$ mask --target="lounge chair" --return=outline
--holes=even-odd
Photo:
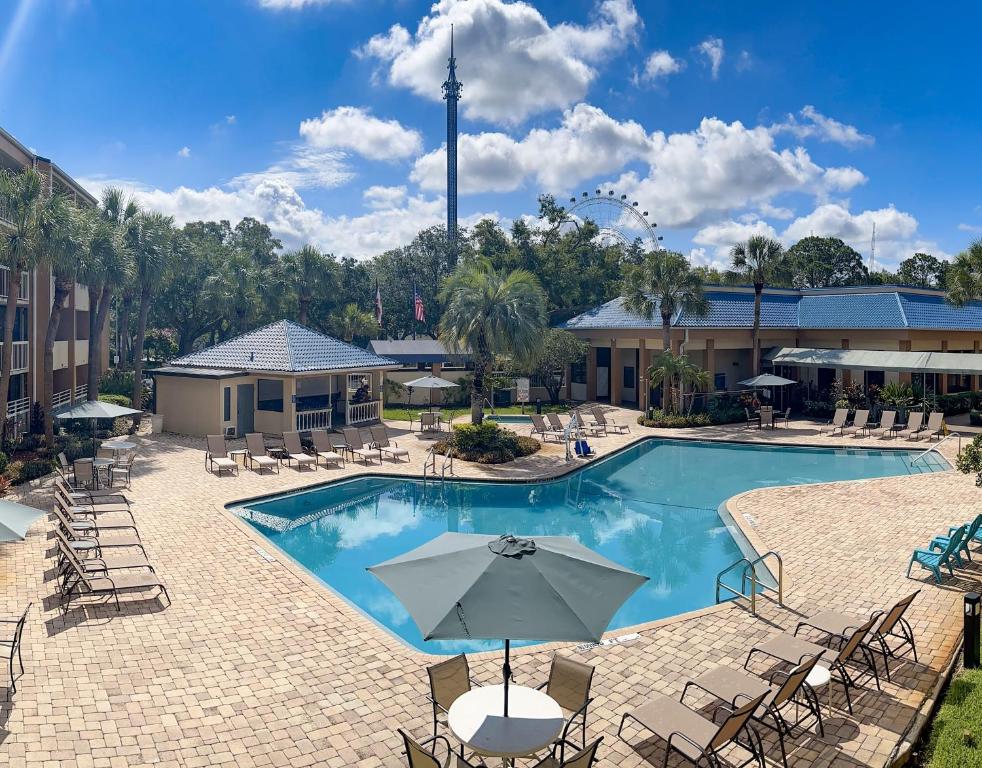
[[[578,428],[581,433],[588,433],[593,436],[605,436],[607,433],[607,427],[595,421],[587,421],[583,411],[576,411],[573,412],[577,421]]]
[[[59,538],[57,542],[58,554],[58,563],[61,570],[62,579],[61,592],[67,591],[73,572],[80,570],[98,576],[112,571],[147,570],[154,573],[154,569],[143,553],[129,553],[113,552],[98,556],[83,558],[59,532]]]
[[[372,444],[382,453],[391,457],[394,462],[398,461],[400,457],[405,457],[407,462],[411,461],[409,450],[405,448],[400,448],[396,442],[389,440],[385,426],[381,424],[371,426],[369,430],[372,437]]]
[[[603,411],[600,407],[594,407],[591,412],[596,422],[599,426],[603,427],[605,431],[613,431],[619,433],[627,433],[630,431],[627,425],[614,422],[607,419]]]
[[[249,465],[253,469],[258,468],[260,475],[267,468],[276,468],[277,473],[279,473],[280,462],[276,459],[270,456],[266,447],[262,433],[246,433],[246,444],[247,452],[245,458]]]
[[[893,435],[893,429],[895,422],[897,412],[893,410],[881,412],[879,424],[875,427],[870,429],[869,433],[871,437],[889,437]]]
[[[968,525],[962,542],[955,553],[956,559],[961,566],[961,553],[964,552],[967,560],[971,562],[971,555],[968,544],[978,540],[980,526],[982,526],[982,514],[976,516]],[[939,549],[943,550],[947,546],[950,539],[958,529],[958,526],[954,526],[949,529],[948,535],[938,535],[933,538],[929,547],[930,550]]]
[[[284,450],[283,459],[289,467],[291,461],[296,462],[298,471],[305,466],[309,466],[316,471],[317,463],[316,457],[310,455],[305,452],[301,443],[299,432],[293,431],[283,433],[283,440]]]
[[[315,457],[315,461],[325,460],[325,468],[330,464],[340,467],[343,465],[344,461],[343,453],[338,453],[332,443],[329,434],[325,429],[311,430],[311,439],[314,445]]]
[[[333,451],[344,456],[346,452],[350,454],[353,461],[354,455],[342,434],[337,432],[331,432],[328,434],[329,442]]]
[[[852,715],[850,689],[857,686],[857,680],[850,675],[846,665],[856,663],[854,656],[858,653],[862,657],[864,666],[869,669],[878,689],[880,689],[878,674],[873,655],[865,641],[877,618],[873,617],[856,627],[840,646],[829,664],[831,682],[842,683],[845,693],[848,711]],[[833,652],[835,650],[789,634],[779,634],[754,646],[749,652],[743,668],[747,670],[756,653],[793,665],[801,665],[806,658]]]
[[[107,540],[102,534],[108,532],[131,531],[124,536],[128,539],[140,540],[138,531],[135,525],[121,521],[98,519],[73,514],[65,510],[57,500],[53,507],[53,511],[60,526],[71,535],[77,537],[95,537],[104,547],[118,540],[115,535]]]
[[[941,583],[941,568],[946,566],[950,575],[954,576],[951,560],[953,556],[960,567],[961,563],[958,551],[961,547],[967,533],[967,526],[962,525],[955,529],[944,546],[938,548],[939,552],[933,551],[936,547],[932,546],[927,549],[915,549],[912,554],[907,573],[909,579],[911,570],[915,563],[932,572],[937,583]]]
[[[454,756],[453,749],[447,737],[440,735],[429,738],[422,741],[417,741],[402,729],[398,727],[397,732],[402,736],[404,744],[404,754],[409,768],[450,768],[450,759]],[[447,750],[448,754],[445,760],[441,762],[434,751],[426,747],[431,744],[443,744]],[[478,768],[458,754],[456,758],[456,768]]]
[[[73,504],[94,506],[101,505],[122,504],[129,507],[130,503],[126,496],[118,490],[80,490],[73,487],[62,477],[55,477],[55,487],[61,490],[64,496],[72,500]]]
[[[543,416],[531,413],[530,418],[533,424],[530,435],[539,435],[543,441],[547,441],[550,437],[560,443],[564,438],[564,432],[555,430],[547,425]]]
[[[820,434],[824,433],[827,428],[828,430],[829,434],[834,436],[836,430],[842,431],[848,418],[848,408],[837,408],[834,413],[833,417],[826,426],[827,427],[819,430]]]
[[[928,422],[925,429],[929,440],[937,436],[940,441],[945,430],[944,421],[944,412],[930,412]]]
[[[360,457],[365,464],[373,460],[377,457],[380,463],[382,463],[382,454],[381,450],[377,448],[373,449],[364,445],[360,432],[357,428],[349,427],[345,427],[342,431],[346,444],[348,445],[353,457]]]
[[[872,634],[872,641],[876,643],[884,658],[887,681],[891,680],[888,657],[899,658],[895,652],[908,645],[912,648],[915,663],[917,658],[916,649],[912,628],[903,616],[921,590],[917,590],[903,598],[887,611],[880,610],[874,611],[870,617],[881,621]],[[822,633],[829,637],[843,641],[865,620],[862,616],[834,611],[825,611],[800,622],[795,630],[795,636],[803,628],[810,628]],[[887,639],[892,637],[901,639],[901,643],[895,647],[891,647]],[[872,642],[866,643],[872,650]]]
[[[453,703],[462,695],[470,691],[473,685],[470,674],[468,662],[465,654],[460,654],[426,668],[430,686],[430,693],[427,698],[432,707],[434,738],[446,738],[439,735],[439,728],[441,724],[441,715],[446,716]]]
[[[553,747],[549,755],[533,765],[532,768],[591,768],[597,760],[597,751],[604,738],[601,736],[572,755],[566,756],[562,745],[557,742]]]
[[[586,745],[587,711],[591,702],[590,691],[595,668],[591,666],[558,654],[553,654],[548,680],[536,688],[544,691],[567,713],[567,721],[555,744],[559,749],[560,760],[564,755],[566,746],[576,750],[583,749]],[[570,739],[570,733],[578,719],[581,721],[581,739],[578,744]]]
[[[135,519],[132,512],[126,504],[109,504],[91,505],[66,496],[61,489],[56,487],[54,490],[55,502],[61,506],[67,514],[77,517],[93,518],[102,521],[118,521],[122,523],[128,522],[135,525]]]
[[[757,710],[767,694],[763,693],[737,707],[727,704],[720,705],[713,714],[712,720],[675,699],[659,694],[653,694],[639,707],[624,714],[618,729],[619,738],[626,722],[629,718],[667,742],[664,765],[668,764],[669,755],[674,751],[694,765],[700,765],[704,759],[710,766],[722,765],[719,752],[732,743],[738,743],[750,752],[759,765],[763,766],[763,747],[756,732],[748,727],[750,718]],[[720,724],[715,723],[715,715],[720,712],[727,714]],[[747,744],[737,741],[741,732],[746,732],[748,739]]]
[[[222,471],[234,472],[237,476],[239,470],[237,462],[228,456],[225,438],[221,435],[207,435],[206,469],[214,473],[215,471],[220,476]]]
[[[552,412],[544,414],[551,430],[565,435],[566,431],[568,425],[563,424],[559,414]]]
[[[869,409],[864,409],[862,410],[857,410],[852,424],[841,428],[841,433],[844,437],[847,434],[860,434],[865,430],[869,415]]]
[[[165,585],[154,573],[112,572],[107,569],[99,573],[91,573],[86,569],[79,569],[69,561],[71,572],[69,576],[72,580],[65,593],[65,598],[69,607],[73,596],[108,594],[115,598],[116,608],[120,612],[119,593],[123,591],[144,591],[157,588],[166,597],[169,605],[171,601]]]
[[[909,413],[908,423],[905,429],[898,431],[898,436],[907,439],[916,439],[915,437],[922,429],[923,413],[918,411]]]
[[[16,692],[16,680],[14,672],[14,657],[18,660],[21,675],[25,674],[21,649],[22,639],[27,617],[34,603],[29,603],[21,616],[15,619],[0,619],[0,623],[8,625],[13,624],[13,631],[9,636],[10,640],[5,637],[0,640],[0,658],[7,657],[10,676],[10,697]]]
[[[81,556],[95,555],[100,556],[103,551],[120,548],[138,548],[146,557],[146,552],[137,532],[121,533],[117,531],[111,535],[100,537],[85,535],[83,525],[79,531],[71,525],[71,521],[62,514],[57,517],[58,524],[54,529],[56,537],[61,538],[75,551]],[[56,514],[59,509],[56,504]]]
[[[73,469],[64,452],[59,452],[57,456],[58,468],[63,478],[70,484],[73,482]]]
[[[785,739],[811,715],[815,717],[820,735],[825,736],[819,699],[807,682],[808,676],[821,658],[821,653],[806,658],[789,670],[776,669],[768,673],[768,677],[764,678],[724,666],[720,666],[686,683],[681,700],[683,701],[690,687],[697,688],[725,702],[744,700],[763,694],[763,699],[759,708],[752,716],[753,720],[775,731],[778,735],[783,765],[788,766]],[[797,715],[799,706],[804,706],[806,712],[800,719]],[[792,709],[795,714],[787,719],[782,710]]]

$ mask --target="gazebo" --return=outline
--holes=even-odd
[[[221,434],[242,435],[249,432],[281,433],[379,421],[381,414],[381,382],[384,371],[400,368],[399,363],[289,321],[282,320],[172,361],[169,365],[149,372],[154,378],[154,412],[163,416],[164,430],[194,435]]]

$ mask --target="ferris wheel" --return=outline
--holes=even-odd
[[[657,224],[649,219],[649,213],[641,208],[637,201],[630,201],[626,195],[617,196],[613,190],[604,191],[598,188],[592,193],[584,192],[578,197],[571,197],[568,204],[563,208],[565,215],[558,226],[562,234],[578,228],[589,219],[600,229],[596,241],[603,247],[618,245],[627,248],[639,242],[642,249],[647,251],[659,249],[662,237],[657,235],[655,229]]]

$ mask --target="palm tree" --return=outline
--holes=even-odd
[[[53,365],[53,351],[61,323],[62,315],[78,275],[79,266],[89,248],[97,214],[92,208],[79,208],[61,198],[57,199],[50,227],[43,233],[44,243],[44,260],[51,272],[53,285],[52,308],[49,317],[44,340],[42,390],[42,407],[44,415],[45,437],[48,447],[53,446],[54,434],[52,409],[54,376]]]
[[[651,380],[660,379],[671,382],[671,390],[665,389],[664,408],[666,413],[682,410],[680,399],[681,393],[686,385],[696,388],[708,386],[710,379],[709,372],[701,369],[693,363],[684,355],[676,355],[670,350],[665,350],[652,360],[652,364],[648,371],[648,375]]]
[[[7,300],[4,315],[0,369],[0,436],[5,435],[8,398],[11,378],[13,334],[22,273],[34,267],[42,253],[43,232],[53,226],[52,221],[57,215],[56,209],[61,205],[44,193],[45,182],[41,174],[32,168],[20,172],[0,171],[0,208],[13,226],[0,237],[0,262],[6,268]]]
[[[784,250],[782,245],[777,241],[762,235],[752,235],[746,242],[734,245],[731,249],[732,265],[734,269],[746,275],[754,285],[755,298],[754,306],[753,345],[753,371],[755,376],[760,374],[760,349],[759,336],[762,294],[765,284],[781,278],[786,272]]]
[[[947,274],[947,300],[955,306],[962,306],[970,301],[982,298],[982,237],[974,241],[967,249],[956,256]]]
[[[440,324],[440,338],[453,350],[469,349],[474,359],[474,371],[471,386],[471,415],[473,424],[482,424],[485,376],[496,354],[509,355],[518,359],[530,358],[546,330],[547,319],[545,295],[536,277],[526,270],[518,269],[507,273],[495,269],[488,259],[475,258],[462,263],[444,282],[439,297],[445,308]]]
[[[285,280],[292,288],[296,292],[298,304],[297,322],[302,325],[307,325],[309,321],[309,308],[318,288],[328,278],[329,266],[329,260],[315,248],[309,244],[284,256],[282,262]]]
[[[148,316],[153,295],[170,260],[175,235],[172,217],[153,212],[139,214],[134,221],[132,242],[133,250],[134,273],[139,302],[134,350],[132,407],[142,411],[143,380],[143,350]],[[139,426],[141,416],[136,414],[131,431],[135,431]]]
[[[703,282],[698,273],[692,270],[686,257],[680,253],[666,250],[657,250],[647,253],[640,264],[625,266],[623,293],[625,309],[650,321],[659,313],[662,321],[663,350],[671,351],[671,327],[674,317],[682,311],[704,317],[710,308],[703,294]],[[670,396],[671,382],[667,372],[663,377],[663,395],[666,403]]]
[[[379,329],[373,313],[362,310],[354,303],[349,303],[343,308],[333,324],[333,329],[335,333],[348,343],[352,343],[356,336],[369,336]]]

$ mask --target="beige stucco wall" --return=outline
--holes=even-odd
[[[156,379],[156,412],[163,415],[165,431],[201,436],[221,433],[221,395],[220,380],[183,377],[159,376]]]

